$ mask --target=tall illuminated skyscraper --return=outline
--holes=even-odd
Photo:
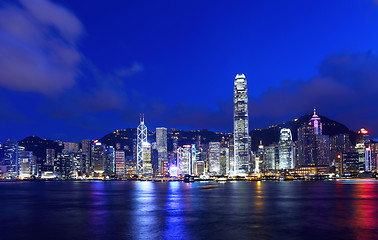
[[[156,128],[156,142],[158,154],[158,173],[161,174],[165,173],[166,171],[164,168],[164,162],[168,161],[167,160],[167,128],[161,127],[160,128]]]
[[[117,150],[115,153],[115,172],[117,176],[124,176],[125,174],[125,152],[121,150]]]
[[[210,142],[209,145],[209,172],[213,174],[220,174],[220,159],[220,142]]]
[[[189,174],[189,175],[193,174],[193,165],[195,164],[196,156],[196,148],[194,144],[192,145],[185,145],[181,147],[178,148],[177,153],[178,156],[177,159],[178,170],[180,175],[184,175]]]
[[[18,147],[19,149],[18,143],[16,140],[12,139],[8,139],[6,142],[6,144],[4,146],[4,165],[7,165],[7,168],[8,176],[12,177],[12,178],[17,176],[18,174]]]
[[[153,171],[151,161],[151,144],[146,141],[142,143],[142,149],[143,165],[142,163],[143,169],[143,175],[146,176],[151,176],[153,175]]]
[[[137,165],[136,170],[138,174],[143,174],[143,143],[147,142],[147,128],[144,123],[144,116],[141,116],[140,123],[140,124],[137,129]]]
[[[104,173],[105,169],[105,145],[104,145],[100,142],[97,140],[96,139],[93,143],[91,151],[91,161],[93,165],[93,169],[95,173]],[[67,154],[71,152],[66,150]]]
[[[293,144],[291,130],[287,128],[282,128],[280,132],[279,147],[279,168],[282,169],[293,169],[294,167],[293,154]]]
[[[358,132],[356,149],[359,154],[359,160],[360,170],[371,171],[372,167],[371,146],[369,132],[364,128],[363,128],[359,131]]]
[[[235,174],[245,174],[249,172],[249,140],[248,101],[248,96],[247,81],[244,74],[237,74],[235,79],[234,86],[234,154]]]
[[[317,114],[316,113],[316,109],[314,109],[314,113],[311,119],[310,120],[309,125],[310,125],[314,127],[314,134],[317,135],[322,135],[322,127],[321,120]]]

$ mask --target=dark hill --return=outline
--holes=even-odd
[[[292,130],[293,141],[297,141],[297,129],[304,124],[309,122],[312,116],[313,115],[309,114],[296,119],[282,124],[271,126],[267,129],[256,129],[250,132],[251,140],[251,146],[253,151],[257,150],[260,140],[262,140],[264,146],[266,146],[279,141],[279,136],[281,128],[288,128]],[[356,139],[356,133],[350,130],[344,125],[328,118],[320,115],[319,116],[321,119],[323,131],[323,135],[327,135],[332,136],[339,134],[349,134],[352,144]]]
[[[106,145],[116,147],[118,143],[120,145],[120,149],[126,150],[125,152],[127,156],[132,156],[133,152],[134,139],[136,139],[137,135],[136,137],[137,129],[135,128],[130,128],[122,130],[117,130],[106,135],[102,137],[102,138],[98,140]]]
[[[39,138],[41,137],[35,136],[29,136],[18,142],[19,146],[24,146],[26,151],[32,151],[34,156],[36,156],[40,159],[45,159],[46,157],[46,149],[55,149],[55,154],[56,154],[62,151],[63,147],[64,146],[59,146],[58,142],[52,140],[44,139]]]

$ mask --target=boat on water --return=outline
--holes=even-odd
[[[187,182],[194,182],[195,180],[194,181],[194,176],[189,175],[185,175],[184,178],[184,180],[182,181]]]
[[[227,181],[227,178],[223,177],[220,177],[215,180],[218,182],[219,182],[223,183]]]
[[[204,189],[212,189],[218,187],[215,185],[204,185],[206,186],[202,186],[199,188]]]

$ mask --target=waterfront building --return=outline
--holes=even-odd
[[[359,170],[363,171],[365,168],[365,145],[363,143],[359,142],[357,142],[355,147],[357,154],[358,152],[359,160]]]
[[[330,151],[329,136],[325,135],[317,135],[315,136],[316,156],[316,162],[318,166],[325,166],[329,167],[330,165]]]
[[[235,169],[234,152],[234,140],[232,136],[229,142],[229,155],[228,162],[226,164],[226,173],[229,177],[230,176],[236,173]]]
[[[228,165],[230,161],[229,160],[229,149],[228,147],[224,147],[220,149],[220,174],[224,175],[227,174],[227,165]]]
[[[137,169],[137,163],[132,156],[126,156],[125,169],[126,175],[130,176],[133,175],[137,174],[136,167]]]
[[[25,151],[25,149],[24,147],[20,147],[18,154],[19,177],[23,179],[24,178],[30,178],[30,177],[32,173],[33,151]]]
[[[277,143],[276,143],[265,147],[265,169],[269,171],[270,170],[275,170],[276,168],[277,161],[279,158],[278,148]]]
[[[124,176],[125,174],[125,152],[121,150],[117,150],[115,153],[115,172],[117,176]]]
[[[143,164],[143,144],[147,142],[147,128],[145,124],[144,123],[144,115],[142,115],[140,120],[140,124],[137,129],[137,169],[136,169],[138,174],[142,174],[144,173]]]
[[[372,166],[372,171],[377,170],[378,158],[378,142],[371,142],[370,148],[371,146],[371,150],[372,160],[371,158]]]
[[[81,143],[81,151],[83,155],[83,173],[90,173],[92,171],[90,161],[90,157],[91,141],[88,139],[83,139]]]
[[[153,172],[151,160],[151,144],[147,142],[143,142],[142,146],[142,150],[143,168],[143,173],[141,173],[145,176],[152,176],[153,174]]]
[[[162,171],[161,175],[166,176],[170,175],[169,174],[169,164],[168,159],[162,162]]]
[[[109,175],[115,174],[115,150],[113,146],[106,146],[105,149],[105,172],[108,176]]]
[[[54,172],[56,176],[60,176],[64,178],[71,178],[73,173],[73,171],[72,152],[67,150],[63,150],[61,154],[60,152],[54,162]]]
[[[18,143],[16,140],[12,139],[8,139],[5,144],[4,147],[4,159],[3,163],[7,166],[7,176],[15,178],[18,174]]]
[[[255,171],[253,172],[258,173],[265,171],[265,151],[264,146],[262,140],[260,140],[260,145],[259,143],[258,149],[255,156],[255,165],[254,167]]]
[[[156,140],[158,155],[158,174],[160,174],[164,175],[165,171],[166,173],[167,171],[164,167],[164,162],[168,161],[167,160],[167,128],[161,127],[157,128],[156,129]]]
[[[187,174],[191,174],[190,165],[191,167],[191,156],[190,145],[185,145],[182,147],[178,147],[177,152],[177,162],[178,174],[184,175]]]
[[[77,178],[78,176],[82,176],[84,168],[84,159],[85,159],[83,154],[79,152],[70,152],[70,153],[72,160],[72,175]]]
[[[341,157],[343,153],[355,151],[351,147],[349,135],[345,134],[338,134],[331,137],[329,137],[329,142],[330,156],[329,163],[332,169],[332,172],[334,172],[340,176],[341,175],[343,171],[342,164],[342,159]]]
[[[178,174],[181,175],[185,175],[187,174],[192,175],[193,173],[193,165],[195,165],[196,155],[196,148],[194,144],[192,145],[185,145],[181,147],[178,148],[177,153],[177,160]]]
[[[359,154],[359,165],[360,165],[359,169],[362,171],[370,171],[372,170],[371,153],[371,143],[369,133],[365,128],[363,128],[358,131],[356,149]]]
[[[365,169],[363,170],[367,171],[371,171],[373,170],[372,161],[372,154],[371,147],[369,146],[367,147],[365,147]]]
[[[211,174],[218,175],[220,174],[220,142],[209,142],[209,171]]]
[[[322,135],[322,125],[321,120],[314,109],[314,114],[310,120],[308,124],[303,124],[298,130],[298,167],[305,167],[314,166],[319,167],[321,166],[329,172],[330,162],[330,147],[329,136],[325,135]]]
[[[91,152],[91,162],[92,162],[94,174],[95,173],[101,174],[105,172],[105,145],[104,145],[100,142],[97,140],[95,140],[92,145]]]
[[[234,154],[235,174],[247,174],[249,171],[249,161],[250,157],[249,150],[249,130],[248,107],[248,96],[247,81],[244,74],[237,74],[234,83]]]
[[[259,156],[255,156],[255,166],[254,173],[260,173],[260,160]]]
[[[342,154],[343,172],[343,174],[346,174],[352,176],[357,175],[359,171],[360,166],[359,161],[359,153],[355,152],[347,152]]]
[[[151,146],[151,162],[154,175],[160,175],[159,169],[159,165],[158,160],[159,162],[159,156],[156,144],[156,142],[153,142]]]
[[[204,161],[199,160],[195,162],[195,167],[193,171],[193,174],[198,176],[204,174],[206,172],[206,168],[205,163]],[[198,158],[198,155],[197,156]]]
[[[293,169],[294,167],[293,154],[293,142],[292,137],[291,130],[287,128],[282,128],[280,132],[279,147],[279,168],[282,169]]]

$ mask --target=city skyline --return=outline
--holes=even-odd
[[[9,137],[20,139],[25,136],[36,135],[51,139],[75,141],[85,138],[96,138],[116,129],[130,128],[138,124],[138,113],[144,113],[149,120],[151,128],[163,126],[186,130],[206,128],[217,132],[232,132],[232,78],[238,73],[244,73],[248,78],[252,87],[249,96],[250,129],[263,128],[301,116],[315,107],[324,115],[344,124],[356,132],[362,127],[370,128],[373,138],[378,137],[376,95],[377,91],[378,67],[376,32],[378,21],[378,5],[372,0],[341,4],[335,1],[307,3],[301,1],[261,3],[204,3],[197,1],[189,3],[151,3],[118,2],[105,6],[87,1],[64,0],[60,1],[35,0],[35,6],[26,0],[14,1],[5,0],[0,5],[0,129],[2,141]],[[139,12],[147,13],[143,20],[135,16]]]
[[[378,235],[378,103],[378,0],[341,1],[337,0],[204,1],[198,0],[181,1],[79,0],[0,0],[0,205],[1,239],[246,239],[376,239]]]

